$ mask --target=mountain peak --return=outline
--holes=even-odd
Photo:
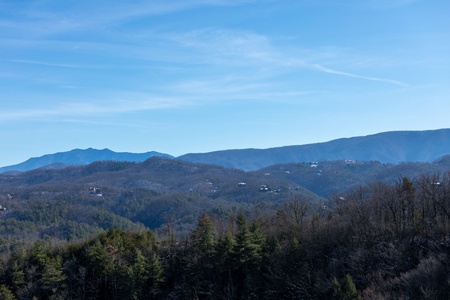
[[[77,148],[66,152],[60,152],[52,154],[48,154],[38,157],[31,158],[22,163],[10,166],[0,168],[0,173],[12,171],[26,171],[40,168],[48,166],[61,164],[66,165],[85,165],[97,161],[102,161],[109,160],[118,161],[141,162],[153,156],[159,156],[173,158],[170,155],[156,152],[137,153],[119,152],[115,152],[107,148],[101,149],[96,149],[92,148],[82,149]]]

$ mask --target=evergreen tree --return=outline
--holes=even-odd
[[[150,287],[150,293],[152,297],[156,297],[160,292],[160,285],[165,281],[164,276],[164,269],[161,261],[159,257],[156,253],[153,253],[152,257],[149,262],[149,268],[148,275]]]
[[[95,243],[88,247],[87,251],[87,261],[88,273],[89,279],[88,277],[87,281],[90,287],[89,289],[92,294],[96,295],[100,295],[100,298],[107,298],[108,293],[111,289],[110,285],[113,275],[115,264],[115,260],[113,256],[108,253],[106,245],[102,245],[101,241],[96,239]]]
[[[185,292],[186,296],[191,297],[207,297],[212,294],[213,286],[212,279],[216,277],[214,255],[216,241],[215,238],[215,230],[214,225],[211,219],[207,214],[203,214],[199,221],[197,226],[190,236],[191,244],[187,258],[186,267],[189,275],[186,277]]]
[[[233,257],[233,252],[234,246],[236,242],[233,236],[229,231],[225,236],[221,237],[216,244],[215,255],[216,253],[216,261],[219,261],[219,268],[222,270],[228,270],[231,268],[233,260],[232,255]]]
[[[255,295],[259,292],[255,290],[257,283],[261,278],[260,265],[263,255],[263,248],[265,239],[259,224],[260,223],[254,222],[251,229],[248,226],[246,218],[243,212],[240,212],[236,221],[237,227],[236,242],[234,245],[233,250],[235,274],[235,280],[237,291],[237,297],[258,297]]]
[[[330,294],[331,299],[342,299],[341,285],[340,284],[336,277],[333,277],[331,289]]]
[[[210,256],[214,250],[215,242],[215,234],[216,234],[215,230],[214,225],[211,219],[208,214],[203,214],[199,221],[197,226],[193,233],[191,234],[191,238],[194,250],[201,255]]]
[[[358,298],[358,293],[355,285],[350,275],[347,274],[345,278],[344,283],[341,288],[342,299],[345,300],[357,300]]]
[[[12,292],[8,287],[4,285],[0,285],[0,299],[5,300],[16,300],[16,298]]]
[[[17,261],[18,260],[14,260],[11,267],[10,273],[13,288],[14,286],[16,290],[22,287],[25,283],[25,274]]]
[[[144,257],[142,253],[139,249],[133,248],[134,252],[132,264],[131,269],[132,267],[134,288],[139,296],[143,294],[142,293],[144,289],[145,284],[148,278],[148,268],[149,266],[146,257]]]
[[[245,216],[243,212],[240,212],[236,220],[237,227],[236,242],[234,245],[233,249],[235,260],[236,267],[242,266],[253,261],[254,259],[258,257],[258,246],[253,243],[253,237],[251,233]]]
[[[59,290],[64,288],[64,284],[63,284],[66,279],[66,277],[63,272],[62,267],[62,259],[59,255],[55,258],[49,258],[46,262],[43,268],[41,275],[41,287],[46,295],[53,295]]]

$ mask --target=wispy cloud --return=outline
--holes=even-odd
[[[29,64],[47,66],[51,67],[64,68],[76,69],[83,68],[87,68],[84,66],[75,65],[67,64],[63,64],[51,63],[39,61],[26,60],[16,59],[12,59],[14,60],[9,60],[10,62],[24,64]]]
[[[346,70],[346,66],[338,60],[348,60],[348,57],[336,57],[333,62],[335,66],[331,67],[316,54],[321,49],[312,49],[305,51],[298,46],[300,55],[310,52],[305,56],[299,57],[294,50],[288,51],[278,46],[276,41],[272,37],[250,31],[209,28],[180,33],[151,33],[139,42],[129,40],[129,44],[125,43],[115,44],[114,37],[121,33],[114,33],[110,40],[98,42],[75,39],[69,42],[51,40],[46,37],[65,33],[90,30],[108,32],[106,28],[142,17],[160,14],[165,14],[202,6],[226,6],[245,5],[255,0],[197,0],[183,1],[179,0],[165,1],[159,0],[150,2],[146,1],[119,3],[107,3],[94,6],[103,11],[87,8],[92,5],[87,0],[68,7],[60,6],[58,11],[51,13],[45,11],[49,4],[54,5],[52,1],[37,1],[31,6],[24,10],[20,7],[21,21],[8,20],[0,21],[0,30],[3,26],[5,32],[12,28],[20,32],[18,39],[9,40],[10,44],[30,47],[30,43],[37,48],[48,48],[57,47],[62,51],[73,51],[89,53],[99,53],[104,52],[114,56],[127,56],[143,60],[149,59],[187,64],[191,61],[198,64],[207,64],[213,67],[218,65],[227,69],[245,67],[257,72],[291,72],[293,68],[315,70],[323,73],[404,86],[409,86],[398,80],[365,75]],[[46,61],[19,58],[11,60],[16,63],[31,64],[62,68],[95,68],[93,66],[53,61]],[[394,0],[388,2],[397,5],[407,5],[420,0]],[[380,7],[387,4],[388,0],[371,0],[372,5]],[[179,49],[188,49],[184,53]],[[369,69],[363,73],[371,73]],[[14,7],[19,11],[19,6]]]
[[[405,87],[409,87],[409,85],[400,81],[383,78],[371,77],[356,74],[345,72],[334,70],[314,63],[313,67],[317,70],[325,73],[348,77],[357,78],[372,81],[384,82],[385,83],[393,84]]]
[[[62,6],[57,4],[57,1],[33,1],[28,7],[22,3],[17,3],[17,5],[9,5],[3,9],[6,16],[10,15],[11,17],[0,20],[0,29],[7,30],[4,32],[11,32],[13,36],[19,33],[30,38],[45,37],[66,33],[89,30],[92,31],[103,30],[110,26],[116,26],[134,19],[149,16],[167,14],[202,6],[235,6],[255,2],[255,0],[188,0],[184,1],[176,0],[167,0],[147,1],[139,0],[141,1],[123,2],[99,1],[94,7],[90,1],[80,1]]]
[[[304,49],[299,49],[300,57],[296,56],[294,51],[287,52],[280,48],[274,45],[275,43],[267,36],[256,34],[251,32],[208,29],[204,30],[191,32],[181,35],[175,35],[171,37],[172,41],[179,43],[188,48],[195,48],[205,54],[201,58],[229,65],[242,65],[251,66],[261,69],[269,68],[273,72],[290,72],[294,69],[314,70],[327,74],[362,79],[362,80],[373,81],[396,85],[406,87],[410,86],[408,84],[400,81],[388,78],[382,78],[354,73],[327,67],[322,63],[316,61],[321,59],[317,49],[311,49],[307,51]],[[342,53],[337,53],[338,55],[329,59],[330,54],[324,55],[328,61],[332,60],[334,64],[341,64],[350,60],[350,57],[342,57]],[[327,49],[327,53],[331,50]]]
[[[267,36],[246,31],[230,30],[211,28],[188,32],[181,34],[167,34],[166,38],[176,44],[199,51],[204,55],[214,59],[223,58],[228,59],[228,65],[234,62],[229,58],[238,58],[237,63],[243,60],[247,62],[258,61],[258,62],[270,60],[275,56],[274,50]]]
[[[104,103],[100,103],[106,101],[72,102],[65,104],[48,106],[44,108],[6,110],[0,111],[0,122],[23,120],[55,119],[71,117],[90,117],[94,116],[99,117],[108,117],[117,114],[127,113],[131,112],[151,110],[175,107],[188,104],[189,100],[185,99],[165,97],[150,97],[140,100],[136,100],[134,96],[133,100],[111,100]]]
[[[61,88],[71,88],[83,85],[83,81],[78,81],[85,73],[87,78],[98,80],[88,75],[89,69],[128,68],[138,67],[177,66],[184,72],[174,72],[176,78],[167,78],[163,84],[150,88],[144,85],[155,81],[155,75],[143,72],[128,72],[127,77],[132,87],[117,87],[118,90],[135,88],[143,94],[125,93],[122,97],[110,96],[116,87],[101,83],[96,93],[103,99],[114,99],[104,105],[92,105],[100,99],[89,99],[73,104],[60,105],[46,109],[0,112],[0,120],[70,116],[91,116],[97,114],[114,114],[183,106],[215,101],[229,101],[235,99],[272,99],[278,96],[302,95],[307,92],[300,87],[288,86],[275,80],[287,74],[302,75],[306,72],[319,72],[325,75],[338,76],[405,87],[406,83],[394,79],[371,75],[371,66],[354,68],[349,63],[353,54],[330,47],[326,49],[303,46],[300,41],[290,44],[289,49],[282,46],[289,43],[280,42],[280,38],[249,30],[210,28],[187,31],[173,29],[169,32],[163,30],[143,29],[139,32],[125,31],[109,31],[108,27],[120,26],[141,17],[178,11],[203,6],[222,6],[243,5],[253,1],[224,0],[208,1],[143,1],[98,5],[105,12],[86,9],[87,1],[67,10],[62,8],[63,14],[44,12],[48,1],[38,2],[23,13],[24,22],[0,21],[0,31],[3,26],[15,27],[22,33],[17,37],[2,38],[12,46],[16,45],[50,52],[54,50],[66,54],[55,58],[49,55],[38,59],[23,57],[8,59],[9,62],[61,69],[49,71],[46,75],[58,79],[62,69],[87,69],[86,73],[78,72],[66,72],[63,81],[52,83]],[[82,34],[66,40],[57,35],[62,33],[87,32],[87,30],[100,31],[102,38],[97,41],[84,39]],[[108,74],[97,72],[103,81],[121,82],[120,72]],[[109,56],[105,60],[91,66],[93,53],[96,57]],[[92,59],[83,61],[84,55],[77,60],[63,60],[68,57],[73,58],[81,52]],[[117,64],[115,58],[128,58]],[[144,79],[140,75],[149,77]]]

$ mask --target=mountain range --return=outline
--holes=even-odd
[[[327,142],[295,146],[289,146],[265,149],[228,150],[196,154],[187,154],[177,158],[191,162],[199,162],[219,165],[230,168],[237,168],[247,170],[256,170],[275,164],[297,162],[331,161],[340,160],[377,161],[384,163],[419,162],[431,162],[450,153],[450,129],[442,129],[426,131],[394,131],[365,136],[338,139]]]
[[[250,215],[274,214],[283,209],[294,199],[307,202],[313,212],[321,213],[335,195],[346,198],[352,191],[379,183],[381,187],[398,183],[408,177],[419,187],[424,182],[440,183],[448,181],[450,166],[450,154],[432,162],[408,162],[396,164],[388,164],[377,161],[344,160],[278,163],[253,171],[247,171],[210,164],[189,162],[158,153],[149,153],[138,155],[118,153],[108,150],[77,150],[45,156],[28,161],[29,166],[46,165],[26,172],[6,172],[0,175],[0,236],[30,240],[49,236],[59,239],[82,238],[109,228],[139,229],[150,228],[163,235],[169,226],[181,235],[186,235],[192,230],[201,214],[207,213],[224,222],[241,210]],[[150,157],[141,162],[125,161],[143,159],[146,155]],[[88,159],[95,161],[87,164]]]
[[[143,270],[152,269],[151,258],[160,255],[165,274],[197,284],[191,277],[200,271],[199,262],[208,256],[198,256],[198,249],[213,249],[213,262],[218,262],[226,279],[243,267],[233,263],[242,255],[249,266],[259,259],[257,273],[265,267],[276,282],[309,282],[310,276],[325,278],[322,266],[326,266],[327,277],[320,286],[337,286],[339,294],[343,287],[332,274],[341,270],[354,270],[356,278],[368,278],[376,283],[380,274],[398,274],[390,279],[381,278],[381,287],[390,282],[393,290],[398,290],[399,282],[407,282],[412,287],[421,286],[417,282],[429,279],[438,282],[426,291],[445,286],[443,294],[430,298],[445,299],[448,294],[448,249],[450,171],[449,129],[423,132],[392,132],[309,145],[262,149],[231,150],[177,157],[155,152],[138,154],[114,152],[110,150],[79,149],[31,159],[0,174],[0,255],[3,259],[1,277],[25,291],[29,291],[22,274],[29,274],[30,282],[38,282],[37,286],[54,273],[65,291],[69,283],[77,289],[82,286],[98,288],[108,277],[113,288],[124,282],[126,295],[132,294],[128,282],[138,282]],[[215,239],[206,247],[199,247],[205,233]],[[99,275],[110,269],[108,274],[95,281],[84,274]],[[249,260],[247,254],[258,248],[264,251]],[[264,279],[270,289],[269,298],[276,294],[266,275]],[[220,273],[207,271],[201,278]],[[304,298],[296,294],[285,298]],[[6,285],[1,285],[0,294],[4,293]],[[99,266],[98,270],[90,271],[92,266]],[[307,274],[304,280],[296,274]],[[167,277],[166,282],[179,280]],[[429,252],[436,256],[430,260]],[[371,265],[383,267],[375,269]]]
[[[0,174],[0,236],[10,239],[32,240],[49,236],[59,239],[81,238],[111,228],[137,229],[150,228],[163,235],[168,226],[181,235],[187,234],[193,229],[198,218],[204,213],[213,215],[224,223],[238,211],[244,211],[249,215],[275,214],[295,199],[307,203],[311,212],[323,213],[323,207],[331,203],[336,196],[343,197],[372,186],[384,187],[397,184],[405,178],[410,178],[419,188],[427,182],[439,185],[448,181],[450,166],[450,154],[432,163],[415,163],[385,164],[378,162],[338,161],[278,164],[255,171],[246,171],[213,165],[186,162],[177,159],[154,156],[140,163],[120,161],[98,161],[87,165],[69,166],[57,169],[41,168],[25,172]]]
[[[24,162],[14,165],[0,168],[0,173],[16,171],[22,172],[40,168],[59,169],[69,165],[86,165],[98,161],[119,161],[138,162],[142,162],[151,157],[156,156],[170,158],[172,158],[172,156],[154,151],[143,153],[115,152],[108,149],[103,149],[101,150],[89,148],[84,150],[80,149],[75,149],[70,151],[44,155],[40,157],[31,158]]]
[[[193,153],[182,155],[176,158],[188,162],[209,164],[249,171],[260,169],[277,164],[300,162],[329,161],[344,160],[367,161],[378,161],[383,163],[420,162],[432,162],[450,153],[450,129],[438,129],[440,130],[417,131],[394,131],[365,136],[338,139],[326,142],[302,145],[278,147],[265,149],[241,149],[217,151],[206,153]],[[108,149],[98,150],[90,148],[85,150],[77,149],[66,152],[45,155],[40,157],[32,158],[20,164],[0,168],[0,173],[15,171],[26,171],[44,167],[57,169],[69,165],[85,165],[97,161],[111,160],[117,161],[141,162],[153,156],[159,156],[169,158],[175,158],[171,155],[157,152],[135,153],[117,153]]]

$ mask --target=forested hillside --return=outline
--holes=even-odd
[[[157,157],[151,158],[142,163],[101,161],[85,166],[74,166],[61,169],[40,169],[24,173],[0,175],[0,299],[140,299],[356,299],[360,297],[367,299],[447,299],[450,292],[450,165],[448,156],[432,163],[384,164],[376,162],[343,161],[277,165],[255,172],[251,172]]]
[[[85,166],[74,166],[61,169],[41,169],[14,175],[0,174],[0,241],[3,248],[13,247],[17,243],[48,238],[59,240],[73,240],[97,234],[112,227],[127,230],[151,229],[160,234],[165,234],[168,230],[176,232],[178,236],[186,236],[192,231],[198,218],[205,212],[225,222],[235,212],[241,210],[251,217],[274,213],[294,198],[299,197],[308,201],[318,211],[330,197],[341,196],[354,188],[370,186],[374,181],[395,185],[403,176],[414,180],[425,174],[446,174],[450,168],[450,160],[447,156],[433,163],[409,163],[394,165],[371,162],[341,161],[277,165],[255,172],[247,172],[210,165],[196,164],[158,157],[154,157],[142,163],[102,161]]]
[[[274,165],[254,172],[268,174],[275,177],[293,181],[300,186],[304,187],[323,197],[329,197],[337,194],[344,193],[356,187],[365,186],[374,182],[393,183],[397,182],[403,177],[414,179],[426,174],[444,174],[450,170],[450,156],[445,156],[431,163],[416,163],[384,164],[377,161],[362,161],[348,160],[282,164]]]
[[[176,231],[178,235],[186,235],[192,230],[199,216],[203,213],[215,214],[226,221],[229,214],[238,210],[242,210],[256,215],[268,211],[272,211],[295,196],[303,197],[312,203],[319,203],[322,199],[291,181],[261,174],[255,174],[214,166],[195,164],[157,157],[153,157],[142,163],[118,162],[107,161],[93,163],[87,166],[69,167],[60,170],[40,169],[16,175],[0,175],[0,205],[7,210],[0,210],[0,243],[6,248],[11,247],[19,241],[29,241],[48,238],[60,240],[68,240],[82,238],[110,228],[117,228],[137,230],[147,228],[160,232],[171,230]]]
[[[250,217],[241,210],[229,214],[226,222],[215,214],[202,214],[191,234],[179,239],[172,230],[162,237],[148,230],[131,230],[111,229],[85,241],[55,244],[49,240],[37,241],[29,247],[15,247],[4,252],[0,272],[0,297],[6,299],[130,299],[359,299],[447,299],[450,292],[450,179],[448,175],[418,177],[414,181],[404,178],[396,184],[376,183],[332,199],[318,212],[303,198],[294,197],[274,213]]]
[[[247,170],[256,170],[277,164],[303,162],[347,160],[370,161],[376,161],[396,164],[404,162],[431,162],[445,155],[450,154],[450,129],[439,129],[441,130],[417,131],[400,131],[386,132],[365,136],[338,139],[321,143],[279,147],[264,149],[247,149],[225,150],[206,153],[194,153],[183,155],[177,158],[187,161],[206,163]]]

